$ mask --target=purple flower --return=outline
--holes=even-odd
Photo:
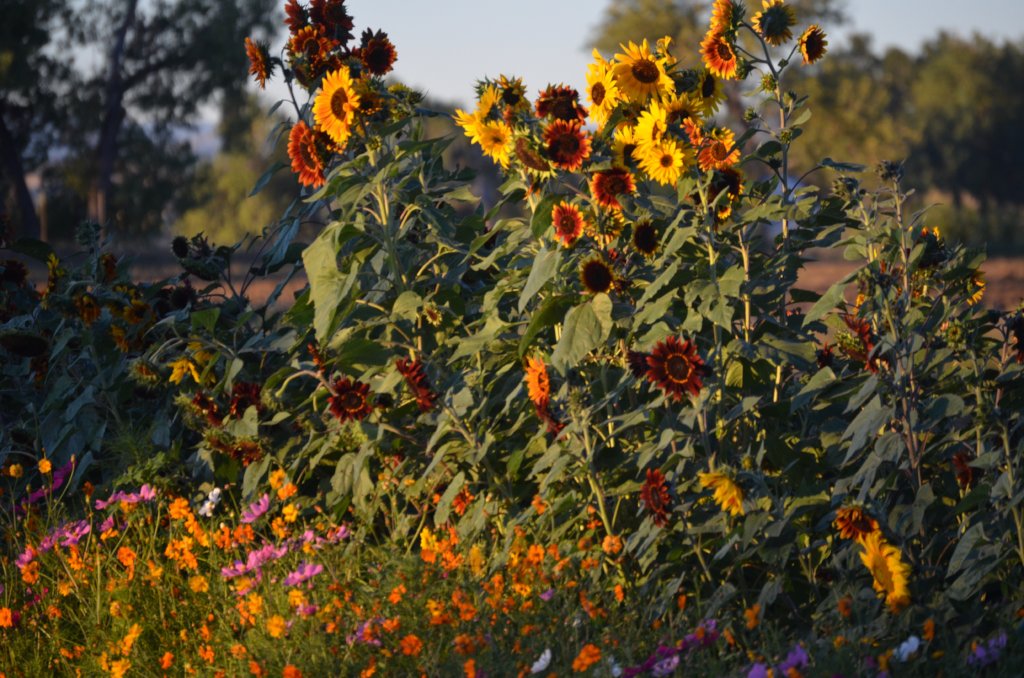
[[[678,654],[676,654],[660,661],[651,668],[652,675],[658,678],[662,678],[669,675],[674,672],[680,662],[680,658]]]
[[[747,678],[768,678],[767,666],[763,663],[755,663],[748,672]]]
[[[269,508],[270,498],[268,494],[264,494],[259,500],[251,504],[243,513],[241,522],[245,524],[250,524],[256,521],[267,512]]]
[[[979,668],[987,666],[994,663],[999,660],[1003,650],[1006,646],[1007,642],[1007,636],[1005,632],[1001,632],[997,635],[984,643],[979,643],[969,655],[967,659],[968,665]]]
[[[357,643],[362,643],[377,646],[381,645],[380,640],[374,638],[368,633],[370,624],[378,624],[384,621],[382,618],[377,618],[360,623],[354,633],[347,636],[346,640],[349,645]]]
[[[94,506],[96,510],[102,510],[114,504],[122,502],[128,504],[147,503],[156,500],[156,493],[154,488],[148,484],[143,484],[138,492],[128,493],[120,490],[115,492],[106,500],[96,500]]]
[[[807,666],[809,662],[809,656],[801,645],[797,645],[788,653],[786,658],[778,667],[778,673],[786,674],[791,668],[795,668],[799,669]]]
[[[85,536],[91,532],[92,528],[91,523],[85,520],[81,520],[66,527],[62,536],[61,545],[66,548],[77,545]]]
[[[305,583],[324,570],[323,566],[319,564],[302,563],[296,571],[289,573],[283,582],[285,586],[292,587]]]
[[[550,588],[538,595],[544,602],[550,601],[553,597],[555,592],[553,588]]]
[[[99,530],[101,534],[115,528],[116,521],[114,513],[105,519],[101,524]]]
[[[315,615],[319,609],[318,606],[311,604],[305,604],[299,606],[296,610],[297,614],[304,617],[309,617]]]

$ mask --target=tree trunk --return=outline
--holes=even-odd
[[[0,115],[0,159],[3,171],[13,186],[21,220],[21,229],[17,235],[21,237],[40,238],[40,225],[34,202],[27,186],[23,163],[18,149],[11,134],[4,121]]]

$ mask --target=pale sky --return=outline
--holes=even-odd
[[[588,43],[608,4],[606,0],[437,0],[430,2],[408,0],[348,0],[347,5],[355,20],[357,36],[366,27],[385,30],[397,47],[396,77],[439,100],[466,106],[472,101],[474,81],[485,76],[516,75],[523,77],[531,97],[548,84],[564,82],[582,91],[591,50]],[[871,34],[876,48],[896,46],[912,52],[941,29],[967,37],[977,30],[996,40],[1021,40],[1024,36],[1024,0],[846,0],[851,22],[843,28],[823,26],[834,45],[852,30]],[[287,92],[279,80],[269,93],[276,99]],[[283,33],[272,46],[276,52],[284,40]]]

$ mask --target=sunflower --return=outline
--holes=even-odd
[[[291,166],[294,173],[298,175],[299,181],[302,185],[315,188],[321,186],[325,181],[323,160],[317,148],[315,133],[304,121],[300,121],[293,126],[289,135],[288,154],[291,159]]]
[[[674,83],[666,72],[664,59],[657,57],[650,52],[648,43],[645,38],[640,45],[630,42],[626,45],[620,45],[624,53],[616,54],[612,70],[620,90],[628,100],[642,103],[653,96],[661,97],[674,91]]]
[[[634,151],[634,157],[638,156],[639,166],[651,179],[663,185],[674,185],[686,169],[689,159],[685,147],[673,139],[665,138],[658,143],[639,147]]]
[[[813,64],[822,58],[825,54],[828,43],[825,34],[818,25],[810,25],[801,36],[799,40],[799,48],[806,65]]]
[[[374,33],[369,28],[362,33],[360,46],[353,51],[353,55],[360,59],[365,70],[375,76],[383,76],[392,70],[394,63],[397,59],[397,54],[394,46],[385,32],[379,30]]]
[[[682,342],[674,336],[669,336],[664,340],[657,343],[647,360],[648,364],[647,379],[661,388],[669,398],[677,401],[682,400],[684,391],[696,397],[703,386],[702,380],[705,370],[704,363],[697,352],[696,345],[690,340]]]
[[[607,248],[609,244],[621,235],[625,222],[621,211],[613,211],[597,212],[597,219],[589,220],[584,224],[585,234],[592,239],[602,248]],[[613,254],[614,250],[608,253]]]
[[[636,189],[634,177],[629,171],[620,167],[614,167],[610,169],[598,171],[593,174],[590,183],[591,192],[598,204],[602,207],[617,211],[622,209],[622,204],[618,201],[618,196],[632,194]]]
[[[512,146],[512,128],[502,121],[488,121],[479,125],[478,131],[479,135],[478,142],[484,154],[500,164],[502,168],[508,168]]]
[[[591,105],[589,115],[591,120],[599,131],[603,128],[622,96],[613,74],[610,62],[606,61],[595,48],[593,54],[595,61],[589,65],[586,73],[587,87],[587,97]]]
[[[294,34],[288,44],[287,49],[292,59],[303,59],[309,64],[314,66],[323,63],[332,49],[336,46],[336,43],[325,36],[319,27],[307,25]]]
[[[339,146],[344,147],[351,132],[351,127],[359,106],[359,99],[353,88],[353,83],[349,70],[345,65],[337,70],[328,73],[324,78],[321,91],[314,101],[313,114],[318,126]]]
[[[647,469],[645,481],[639,493],[645,509],[651,516],[652,521],[656,526],[663,527],[669,523],[669,514],[671,510],[671,499],[665,477],[659,469]]]
[[[552,223],[554,227],[556,239],[560,241],[564,247],[571,247],[583,232],[585,220],[578,207],[570,203],[564,201],[555,205],[552,211]]]
[[[970,459],[966,453],[958,452],[952,456],[952,463],[955,471],[955,475],[958,485],[966,490],[970,490],[976,481],[975,474],[975,469],[969,465]]]
[[[500,99],[501,103],[504,107],[504,116],[507,123],[514,114],[528,110],[530,106],[529,102],[526,96],[526,89],[520,77],[511,78],[501,75],[497,84],[497,89],[500,94]]]
[[[345,6],[346,0],[312,0],[309,12],[310,20],[324,29],[329,34],[340,40],[343,44],[353,37],[352,30],[354,25],[353,18],[349,15]]]
[[[710,72],[724,79],[732,79],[736,77],[738,68],[738,60],[733,46],[722,33],[710,31],[701,44],[701,51],[705,65]]]
[[[698,153],[698,165],[702,171],[723,170],[736,164],[739,160],[741,155],[732,131],[726,128],[714,128],[709,134],[700,139],[700,143],[693,144],[700,149]]]
[[[328,397],[330,411],[339,421],[343,423],[349,420],[361,420],[367,417],[373,410],[368,398],[369,385],[356,380],[338,377],[331,386],[332,395]]]
[[[986,282],[982,270],[976,270],[972,272],[970,279],[967,282],[967,289],[968,297],[967,302],[968,306],[975,306],[982,300],[986,286]]]
[[[588,134],[583,131],[579,121],[554,120],[544,132],[544,139],[548,156],[559,168],[570,171],[577,171],[582,165],[583,161],[589,157],[591,146]]]
[[[536,150],[531,142],[525,137],[520,136],[515,139],[514,146],[514,152],[516,157],[527,170],[530,175],[538,179],[547,178],[554,175],[554,171],[551,164]]]
[[[576,89],[563,85],[549,85],[545,90],[541,92],[535,104],[537,116],[541,118],[549,118],[556,120],[585,122],[588,113],[579,103],[579,94]]]
[[[762,0],[763,11],[759,12],[752,17],[751,22],[754,28],[770,45],[777,46],[789,41],[793,36],[790,29],[796,22],[795,11],[781,0]]]
[[[428,411],[433,408],[438,398],[438,394],[431,389],[422,363],[418,360],[409,360],[401,358],[396,361],[396,367],[414,393],[418,407],[422,411]]]
[[[664,108],[666,121],[669,125],[675,125],[682,126],[684,122],[696,120],[698,116],[698,109],[689,96],[685,93],[665,98],[661,102],[661,106]]]
[[[873,578],[873,587],[880,597],[884,598],[887,605],[893,613],[897,613],[910,603],[909,585],[910,567],[902,562],[900,551],[885,540],[880,532],[873,532],[860,541],[863,550],[860,555],[861,561],[870,572]]]
[[[713,497],[722,511],[728,511],[732,516],[744,515],[743,503],[744,495],[741,488],[729,474],[720,472],[699,472],[698,477],[700,485],[704,488],[714,490]]]
[[[254,76],[261,89],[265,89],[266,82],[272,73],[273,68],[273,64],[270,60],[267,43],[254,41],[250,37],[245,37],[245,50],[250,62],[249,73]]]
[[[879,530],[879,524],[863,507],[855,505],[841,507],[837,510],[833,525],[841,538],[860,541],[869,535]]]
[[[601,257],[594,257],[585,262],[581,267],[580,272],[580,278],[587,291],[591,293],[606,293],[611,289],[615,281],[614,273],[608,264]]]
[[[532,403],[537,407],[538,411],[547,409],[550,398],[550,382],[544,361],[536,357],[529,357],[526,363],[524,380],[527,386],[528,395]]]
[[[628,163],[633,162],[633,155],[638,145],[635,126],[620,126],[615,130],[612,142],[612,146],[613,164],[620,167],[625,167]]]
[[[304,27],[308,25],[309,19],[306,9],[296,0],[286,0],[285,7],[285,11],[286,15],[285,22],[289,29],[289,32],[294,35]]]
[[[631,242],[633,247],[645,257],[650,257],[654,255],[658,248],[660,240],[658,230],[651,221],[646,219],[637,222],[633,225]]]
[[[718,204],[716,216],[718,220],[724,220],[731,214],[732,204],[738,200],[743,186],[743,175],[741,171],[733,167],[729,167],[722,170],[715,170],[709,185],[708,202],[713,205],[720,194],[725,191],[728,198]]]
[[[640,147],[656,144],[667,134],[668,125],[667,112],[657,100],[651,100],[650,104],[641,112],[635,127],[635,137]]]
[[[703,116],[708,117],[717,112],[721,104],[725,99],[725,93],[721,81],[712,73],[705,69],[698,72],[697,85],[690,93],[693,102]]]
[[[711,31],[727,32],[735,29],[740,21],[743,17],[743,6],[735,4],[732,0],[715,0],[713,5],[710,25]]]

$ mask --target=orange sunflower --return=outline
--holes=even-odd
[[[341,423],[351,420],[363,420],[371,413],[372,408],[368,398],[369,390],[369,385],[356,380],[338,377],[334,381],[331,387],[333,394],[328,398],[330,411]]]
[[[585,262],[581,267],[580,272],[580,278],[586,290],[591,293],[606,293],[611,289],[615,281],[614,273],[607,263],[599,257],[594,257]]]
[[[545,90],[541,92],[535,104],[537,116],[541,118],[551,118],[556,120],[585,122],[588,113],[579,103],[579,95],[576,89],[563,85],[549,85]]]
[[[701,44],[701,51],[705,65],[710,72],[724,79],[731,79],[736,77],[738,69],[738,60],[732,45],[721,32],[710,31]]]
[[[556,238],[565,247],[571,247],[580,236],[584,229],[585,220],[578,207],[568,202],[563,201],[554,206],[552,212],[552,224],[554,228]]]
[[[550,382],[544,361],[536,357],[528,357],[526,364],[524,378],[530,400],[539,410],[547,410],[550,398]]]
[[[344,66],[329,73],[324,77],[321,91],[314,101],[313,114],[318,127],[323,131],[340,147],[344,147],[351,133],[351,129],[359,103],[359,98],[353,88],[353,82],[348,67]]]
[[[833,525],[839,532],[840,537],[846,539],[862,540],[867,536],[879,530],[879,524],[863,507],[855,505],[841,507],[837,510]]]
[[[321,64],[326,60],[329,53],[334,47],[336,43],[325,36],[320,28],[316,26],[306,25],[293,35],[288,44],[287,50],[293,59],[301,58],[311,65]]]
[[[828,43],[825,34],[818,25],[810,25],[801,36],[799,40],[799,48],[806,65],[813,64],[822,58],[825,54]]]
[[[702,171],[723,170],[735,165],[740,160],[741,154],[735,140],[735,136],[732,131],[726,128],[714,128],[709,134],[700,139],[699,143],[695,144],[700,148],[698,155],[698,165]]]
[[[681,401],[685,392],[695,397],[698,396],[703,385],[702,378],[705,372],[705,364],[699,355],[695,344],[689,340],[682,342],[674,336],[669,336],[664,340],[657,343],[647,359],[648,364],[647,379],[661,388],[670,399]]]
[[[433,409],[439,396],[430,386],[422,362],[417,359],[411,360],[401,358],[396,361],[396,367],[414,393],[419,409],[424,412]]]
[[[559,168],[570,171],[577,171],[590,154],[591,146],[588,134],[582,130],[579,120],[572,121],[554,120],[544,132],[544,139],[548,156]]]
[[[617,211],[621,210],[622,206],[617,197],[627,195],[635,192],[636,186],[633,174],[624,168],[614,167],[607,170],[602,170],[594,173],[590,182],[591,192],[598,204],[602,207]]]
[[[288,151],[293,172],[298,175],[299,181],[302,185],[315,188],[320,186],[325,182],[324,167],[324,162],[317,147],[315,133],[304,121],[300,121],[293,126],[289,136]]]
[[[385,32],[379,30],[375,33],[366,28],[361,37],[361,45],[353,51],[354,56],[359,58],[365,70],[375,76],[383,76],[392,70],[394,63],[397,59],[396,49]]]
[[[268,47],[267,43],[254,41],[250,38],[246,36],[245,43],[246,52],[250,63],[249,72],[254,78],[259,85],[261,89],[265,89],[265,85],[273,70],[273,65],[269,56]]]
[[[712,9],[712,13],[710,25],[712,31],[723,32],[733,30],[742,18],[743,14],[743,9],[742,5],[737,5],[731,0],[715,0]]]

